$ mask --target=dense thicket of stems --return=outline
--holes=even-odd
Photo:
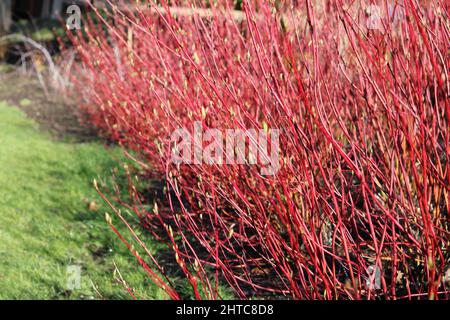
[[[111,137],[139,154],[138,161],[147,168],[148,178],[165,177],[168,201],[147,212],[135,194],[136,203],[130,205],[150,232],[170,246],[196,297],[219,298],[217,282],[226,280],[238,297],[249,298],[255,295],[274,294],[300,299],[449,298],[450,289],[445,274],[449,267],[450,226],[449,219],[450,152],[448,59],[449,45],[448,7],[442,1],[379,1],[381,19],[373,27],[373,3],[336,0],[316,1],[243,1],[242,10],[236,13],[233,1],[216,0],[212,6],[206,1],[190,1],[148,2],[134,10],[119,9],[97,16],[97,23],[90,22],[84,33],[71,37],[82,63],[75,84],[91,121]],[[170,135],[178,127],[192,127],[193,121],[200,121],[205,128],[249,128],[280,129],[281,168],[275,176],[262,176],[258,165],[173,165],[170,160]],[[121,236],[154,280],[174,299],[181,296],[164,275],[165,271],[147,249],[145,258],[134,241]],[[381,286],[367,286],[367,269],[381,271]],[[115,210],[123,222],[129,226],[122,214]]]

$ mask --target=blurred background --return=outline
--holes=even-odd
[[[71,91],[69,78],[76,59],[70,52],[66,55],[61,53],[59,43],[68,44],[66,33],[67,8],[72,5],[77,5],[83,15],[89,14],[87,2],[83,0],[0,0],[0,299],[131,299],[130,290],[138,289],[141,293],[141,298],[162,298],[161,293],[148,279],[135,262],[134,258],[111,231],[103,216],[107,209],[93,187],[94,178],[99,181],[114,174],[120,175],[125,158],[119,148],[102,140],[93,129],[82,124],[76,110],[76,103]]]
[[[2,0],[0,3],[0,35],[3,36],[10,33],[21,33],[28,36],[34,40],[43,42],[50,47],[53,45],[52,41],[56,40],[57,35],[61,36],[64,34],[61,22],[67,12],[67,9],[72,5],[77,5],[81,10],[86,11],[88,7],[87,1],[83,0],[26,0]],[[4,40],[0,52],[0,57],[9,62],[15,62],[14,60],[18,58],[17,54]],[[16,42],[21,42],[17,39]]]

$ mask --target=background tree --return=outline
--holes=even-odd
[[[11,11],[12,1],[10,0],[2,0],[0,3],[0,33],[3,34],[9,29],[11,22]]]
[[[6,34],[10,27],[11,23],[12,14],[11,13],[12,0],[4,0],[0,1],[0,38],[5,34]],[[6,51],[6,45],[2,44],[2,41],[0,41],[0,60],[3,59],[4,55]]]

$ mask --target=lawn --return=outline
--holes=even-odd
[[[125,160],[120,150],[114,147],[104,147],[101,142],[89,143],[62,142],[39,130],[36,124],[17,109],[0,102],[0,299],[123,299],[131,297],[119,282],[115,264],[125,280],[137,293],[139,298],[164,298],[163,293],[150,282],[131,254],[123,246],[109,228],[104,218],[106,208],[92,186],[93,179],[111,176],[111,172]],[[80,287],[71,289],[71,268],[81,268]]]

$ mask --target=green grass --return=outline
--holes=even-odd
[[[125,159],[118,148],[106,148],[100,143],[78,144],[56,141],[47,134],[40,132],[33,121],[27,119],[23,113],[17,109],[0,102],[0,299],[125,299],[130,297],[121,284],[116,283],[114,272],[114,261],[129,285],[134,288],[141,298],[163,298],[164,294],[151,283],[134,258],[119,241],[109,228],[104,219],[104,214],[107,209],[92,186],[92,179],[111,176],[111,171]],[[81,289],[68,290],[68,268],[72,265],[81,266]],[[90,209],[88,203],[94,204]]]

